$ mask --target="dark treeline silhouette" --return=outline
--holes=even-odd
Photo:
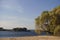
[[[4,28],[0,27],[0,31],[4,30],[2,29]]]
[[[9,29],[5,29],[1,27],[0,26],[0,31],[31,31],[26,29],[28,28],[23,27],[25,28],[17,28]]]
[[[0,31],[12,31],[9,29],[5,29],[1,27],[0,26]]]
[[[27,28],[13,28],[13,31],[27,31]]]

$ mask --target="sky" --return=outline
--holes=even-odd
[[[0,27],[2,27],[6,29],[11,29],[17,27],[25,27],[29,29],[35,29],[35,18],[39,16],[39,14],[40,16],[43,11],[47,11],[48,9],[48,11],[60,5],[60,0],[0,0]]]

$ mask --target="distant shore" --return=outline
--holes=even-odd
[[[0,40],[60,40],[60,37],[52,36],[28,36],[24,37],[12,37],[8,38],[10,37],[4,38],[0,38]]]

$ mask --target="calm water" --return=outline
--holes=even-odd
[[[19,32],[7,31],[0,31],[0,37],[19,37],[30,36],[34,36],[39,35],[34,32],[35,31],[25,32]],[[41,35],[45,35],[46,33],[43,32]]]
[[[0,37],[15,37],[26,36],[33,36],[37,35],[34,31],[26,32],[19,32],[7,31],[0,31]]]

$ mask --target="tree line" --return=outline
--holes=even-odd
[[[0,26],[0,31],[31,31],[29,30],[28,29],[24,27],[25,28],[17,28],[9,29],[5,29],[1,27]]]

